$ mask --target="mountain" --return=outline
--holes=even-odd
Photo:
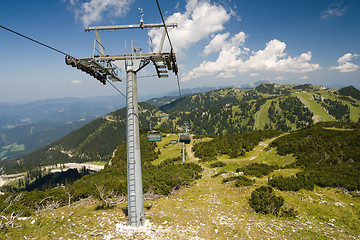
[[[92,120],[102,116],[125,106],[125,99],[119,95],[87,98],[72,98],[50,99],[42,100],[21,104],[0,103],[0,161],[18,157],[35,150],[52,142],[55,141]],[[146,102],[159,106],[163,105],[177,98],[178,92],[168,93],[168,97],[154,98]],[[216,88],[205,87],[194,89],[183,89],[184,94],[196,93],[211,90]],[[147,99],[144,95],[141,99]]]
[[[184,122],[188,122],[192,133],[199,135],[222,135],[257,130],[271,129],[286,132],[309,126],[317,122],[332,121],[358,122],[360,117],[359,100],[353,97],[341,95],[343,89],[327,89],[323,87],[309,84],[299,85],[280,85],[269,83],[263,83],[252,89],[227,88],[186,96],[181,99],[160,98],[158,102],[166,103],[158,108],[146,103],[140,103],[140,129],[148,129],[151,120],[153,127],[168,131],[178,131],[182,129]],[[67,162],[76,162],[108,160],[117,146],[125,140],[125,108],[92,121],[55,142],[29,154],[17,160],[6,161],[0,164],[9,171],[16,171],[33,166]]]
[[[33,151],[43,146],[53,142],[66,135],[72,131],[79,128],[89,122],[89,120],[79,120],[79,121],[67,123],[51,122],[39,122],[32,124],[21,126],[6,130],[0,132],[0,160],[3,160],[20,157],[25,154]]]
[[[24,104],[0,104],[0,160],[5,160],[11,158],[15,158],[35,150],[52,142],[64,136],[74,130],[82,126],[91,120],[95,119],[124,106],[125,102],[118,96],[86,98],[83,99],[77,98],[50,99],[37,101]]]
[[[360,100],[360,91],[353,86],[350,86],[346,87],[339,89],[338,94],[344,96],[349,96],[355,99]]]
[[[160,107],[160,110],[169,114],[169,118],[162,121],[160,128],[164,128],[177,129],[184,122],[189,122],[192,132],[196,134],[219,135],[252,130],[269,129],[274,129],[284,131],[290,131],[315,123],[323,121],[347,121],[358,122],[360,117],[359,100],[351,96],[346,96],[341,95],[343,89],[325,89],[324,87],[309,84],[299,85],[279,85],[271,83],[263,83],[254,88],[246,90],[242,89],[230,88],[192,95],[171,102]]]
[[[58,163],[73,162],[102,161],[108,161],[112,155],[117,146],[125,141],[126,133],[126,109],[124,108],[94,120],[82,127],[75,130],[58,140],[26,155],[17,159],[13,159],[0,162],[0,167],[4,167],[8,171],[14,172],[27,170],[27,169],[45,165],[49,165]],[[155,116],[159,110],[151,105],[142,102],[139,106],[139,111],[140,129],[148,129],[151,121],[156,123],[157,119]]]
[[[180,98],[179,93],[178,91],[174,91],[169,93],[168,93],[163,97],[156,97],[146,100],[145,102],[155,106],[158,107],[168,104],[179,98]],[[198,93],[202,93],[212,91],[219,89],[226,88],[224,87],[202,87],[200,88],[194,88],[190,89],[190,88],[181,89],[182,98],[183,97],[189,95],[193,95]]]
[[[0,103],[0,161],[8,159],[20,157],[25,154],[33,151],[54,141],[55,141],[92,120],[96,118],[101,117],[124,106],[125,102],[120,95],[102,97],[84,98],[83,99],[75,98],[49,99],[36,101],[23,104],[10,104]],[[178,98],[179,92],[172,92],[163,97],[153,98],[145,102],[158,107],[170,103]],[[182,89],[183,96],[210,91],[220,87],[200,87],[202,88],[186,89]],[[255,86],[259,84],[258,82],[251,86]],[[249,86],[242,86],[245,88]]]
[[[125,101],[121,97],[116,95],[117,96],[111,96],[87,98],[82,99],[78,98],[72,98],[50,99],[42,100],[21,104],[0,104],[0,117],[8,120],[5,122],[0,122],[0,129],[2,130],[12,128],[42,121],[60,122],[63,123],[76,121],[80,119],[93,119],[125,106]]]

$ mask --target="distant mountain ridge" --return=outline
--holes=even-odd
[[[253,130],[272,129],[280,130],[285,132],[301,128],[318,122],[331,121],[359,122],[360,114],[360,100],[354,98],[359,90],[350,88],[353,93],[349,95],[347,89],[331,89],[309,84],[297,85],[281,85],[270,83],[263,83],[255,88],[249,89],[227,88],[190,95],[166,103],[166,98],[160,98],[158,102],[164,101],[165,105],[158,107],[145,103],[140,103],[140,123],[142,129],[147,129],[151,120],[153,127],[169,131],[180,131],[184,122],[188,122],[192,133],[202,135],[222,135]],[[19,169],[29,165],[33,166],[59,162],[75,162],[107,160],[117,146],[125,140],[125,108],[124,108],[89,123],[55,142],[25,156],[17,161],[6,161],[0,164],[8,169]],[[162,118],[156,116],[167,116]]]
[[[51,99],[41,100],[23,104],[0,104],[0,114],[3,118],[12,119],[12,122],[0,123],[0,129],[7,129],[22,125],[34,123],[42,121],[48,121],[65,123],[79,120],[80,119],[93,119],[97,117],[102,116],[108,113],[125,106],[125,102],[118,96],[110,96],[106,97],[100,97],[80,99],[81,98],[71,98]]]
[[[179,127],[179,123],[186,121],[189,122],[192,131],[197,134],[218,135],[252,130],[271,129],[275,129],[285,131],[291,131],[321,121],[347,121],[358,122],[360,117],[359,100],[349,96],[344,96],[341,90],[335,89],[327,89],[322,86],[308,84],[298,85],[281,85],[270,83],[263,83],[255,88],[244,90],[231,88],[218,90],[184,97],[182,100],[177,100],[160,107],[161,110],[170,114],[170,118],[161,123],[161,128],[168,128],[175,129]],[[360,90],[354,89],[355,92]]]
[[[15,160],[0,161],[0,169],[3,165],[7,169],[12,169],[15,171],[23,171],[27,169],[44,165],[49,165],[58,163],[73,162],[86,162],[95,160],[98,161],[105,161],[109,160],[117,146],[124,142],[126,135],[126,119],[125,121],[126,111],[124,107],[103,117],[96,119],[81,127],[75,130],[58,140]],[[144,103],[140,103],[139,110],[140,129],[146,129],[150,126],[150,121],[154,122],[158,120],[154,117],[159,110],[151,105]]]
[[[124,106],[125,102],[120,96],[110,96],[108,97],[100,97],[80,99],[81,98],[69,98],[41,100],[23,104],[0,104],[0,160],[17,157],[33,151],[62,137],[74,130],[82,126],[91,120],[95,119]]]
[[[125,106],[125,98],[120,95],[86,98],[65,98],[40,100],[27,103],[18,104],[0,103],[0,161],[6,159],[19,157],[57,140],[62,137],[92,120],[103,116]],[[192,89],[183,89],[184,94],[207,91],[216,88],[208,87]],[[158,103],[160,106],[165,104],[163,98],[155,98],[153,102],[149,99],[149,103]],[[178,92],[166,94],[172,97],[164,97],[173,100],[177,98]],[[139,98],[142,99],[147,99],[146,95]]]

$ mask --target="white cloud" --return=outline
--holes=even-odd
[[[75,12],[75,16],[86,26],[96,22],[101,21],[104,17],[108,16],[108,18],[113,17],[117,17],[125,15],[129,11],[129,7],[135,0],[92,0],[83,2],[79,0],[69,0],[69,2]]]
[[[342,3],[340,2],[336,2],[332,4],[328,8],[321,13],[321,17],[322,19],[326,19],[333,16],[338,17],[342,17],[347,9],[348,9],[348,6],[342,6]]]
[[[356,54],[346,53],[345,55],[338,59],[339,66],[340,65],[341,65],[345,64],[350,61],[354,58],[356,58],[360,55]]]
[[[182,81],[187,81],[193,78],[197,78],[205,76],[209,76],[217,73],[221,74],[223,72],[227,75],[233,74],[236,72],[242,73],[247,72],[273,71],[271,72],[292,73],[311,72],[322,68],[317,64],[313,64],[309,63],[312,57],[311,52],[301,54],[300,56],[294,57],[287,56],[285,52],[286,44],[276,39],[272,40],[266,44],[265,49],[252,52],[252,55],[247,58],[249,59],[243,59],[248,56],[249,49],[243,47],[245,39],[246,38],[236,38],[244,40],[235,41],[226,47],[222,48],[216,61],[215,62],[205,61],[188,73],[182,78]],[[240,36],[242,32],[236,35]]]
[[[80,80],[73,80],[72,83],[72,84],[76,85],[74,84],[81,84],[84,82]]]
[[[280,81],[287,80],[287,78],[283,76],[279,76],[275,77],[275,81],[276,80]]]
[[[222,72],[216,77],[219,78],[234,78],[235,76],[235,74],[231,72]]]
[[[243,48],[243,45],[247,36],[244,32],[240,32],[233,37],[228,41],[225,40],[230,36],[229,32],[222,34],[217,34],[204,49],[203,51],[203,55],[206,56],[213,52],[217,52],[223,49],[227,49],[232,47],[235,46],[242,46]]]
[[[221,34],[217,34],[204,49],[203,51],[203,55],[206,56],[213,52],[217,52],[221,50],[222,46],[223,46],[225,41],[229,36],[230,35],[227,31],[227,33]]]
[[[224,28],[223,24],[229,20],[231,16],[222,6],[209,3],[208,1],[188,0],[186,7],[186,11],[184,13],[176,12],[165,20],[168,23],[178,23],[178,28],[168,28],[170,37],[176,53],[182,55],[190,46],[216,32],[223,30]],[[148,35],[152,38],[154,50],[157,52],[163,30],[162,29],[150,30]],[[167,39],[163,50],[168,50],[169,48]]]
[[[338,59],[338,66],[332,66],[331,65],[330,70],[337,70],[340,72],[353,72],[358,70],[359,66],[349,62],[353,59],[355,59],[359,57],[359,55],[357,54],[346,53],[346,54]]]
[[[305,75],[299,78],[301,80],[308,80],[309,78],[309,77]]]
[[[260,74],[258,73],[250,73],[249,75],[253,77],[258,76]]]

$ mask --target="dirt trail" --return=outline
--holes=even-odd
[[[190,144],[186,144],[186,148],[185,148],[187,155],[190,159],[188,160],[193,161],[198,161],[199,159],[195,157],[194,152],[193,153],[192,148],[194,144],[194,140],[192,138],[192,142],[191,140]]]
[[[262,151],[269,146],[271,142],[272,142],[279,137],[279,136],[259,143],[259,145],[254,148],[250,153],[246,153],[244,157],[242,157],[234,159],[225,159],[220,157],[219,160],[230,161],[236,161],[243,160],[241,161],[248,160],[253,160],[257,158]]]
[[[262,220],[263,216],[255,214],[248,204],[247,199],[250,195],[251,189],[247,187],[241,188],[236,188],[222,183],[222,177],[212,178],[215,170],[204,165],[203,166],[202,178],[190,187],[184,187],[173,195],[171,197],[158,199],[147,213],[148,219],[157,225],[154,236],[155,239],[239,239],[261,238],[284,238],[286,235],[271,232],[269,225]],[[254,158],[276,138],[273,138],[260,144],[251,155],[245,158]],[[191,150],[193,145],[193,140],[190,144],[186,145],[186,150],[190,161],[196,161],[194,154]],[[272,224],[277,225],[276,220]],[[254,225],[254,221],[258,222]]]

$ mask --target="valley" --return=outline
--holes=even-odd
[[[47,171],[51,173],[65,171],[69,169],[79,169],[85,168],[91,171],[96,172],[104,169],[105,162],[99,162],[97,163],[81,163],[83,164],[77,163],[71,163],[59,164],[59,166],[44,166],[41,171]],[[0,175],[0,187],[6,184],[8,184],[12,182],[15,182],[19,180],[23,180],[26,176],[26,172],[22,172],[24,173],[20,173],[5,175]]]

